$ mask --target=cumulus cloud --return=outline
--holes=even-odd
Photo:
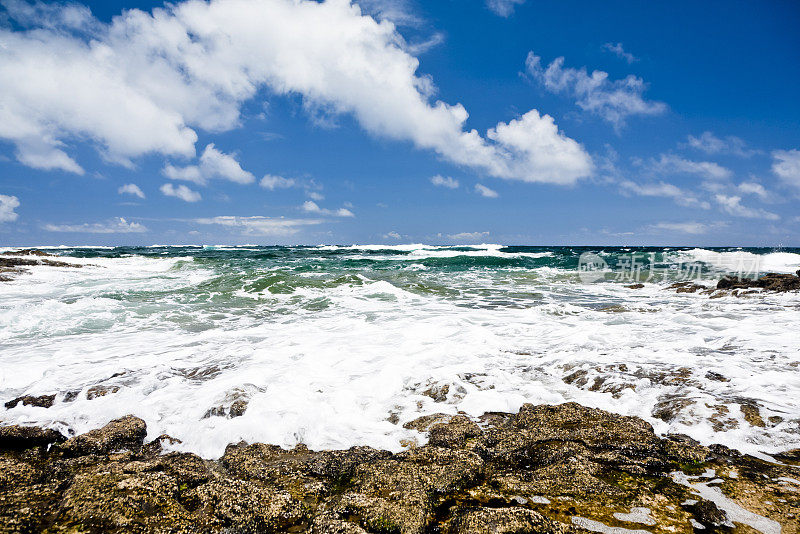
[[[194,191],[183,185],[175,185],[171,183],[165,183],[160,187],[160,191],[166,196],[175,197],[187,202],[191,203],[199,201],[202,198],[199,192]]]
[[[19,30],[11,26],[0,29],[0,138],[15,144],[18,160],[32,166],[82,172],[78,163],[67,153],[69,141],[89,140],[111,161],[132,166],[132,159],[145,154],[194,157],[198,130],[217,132],[239,127],[243,103],[267,92],[278,95],[299,95],[309,113],[322,110],[326,115],[351,114],[366,132],[379,137],[412,142],[417,148],[431,151],[454,164],[469,167],[495,177],[525,181],[570,184],[592,173],[591,159],[580,145],[560,132],[550,117],[532,110],[514,122],[500,123],[484,135],[465,126],[469,115],[463,105],[431,100],[436,90],[430,77],[416,73],[420,62],[408,52],[394,24],[363,15],[359,7],[342,0],[323,2],[308,0],[215,0],[172,3],[148,13],[137,9],[126,10],[107,24],[90,16],[72,17],[70,32],[56,16],[52,25],[43,25],[34,18],[25,23],[40,26]],[[168,170],[170,177],[202,183],[208,180],[201,164]],[[226,164],[214,172],[233,181],[252,182],[252,176],[225,158]]]
[[[622,43],[606,43],[603,45],[603,49],[612,53],[621,59],[625,60],[626,62],[630,64],[639,60],[634,55],[624,50]]]
[[[742,205],[740,196],[730,196],[722,194],[718,194],[714,196],[722,210],[731,215],[739,217],[750,218],[756,218],[770,220],[777,220],[781,218],[778,215],[761,209],[747,207]]]
[[[342,208],[335,210],[326,209],[322,208],[313,201],[310,200],[303,203],[301,209],[306,212],[341,217],[355,217],[354,213],[348,209]]]
[[[15,196],[4,195],[0,194],[0,222],[12,222],[18,219],[18,215],[14,210],[20,206],[19,199]]]
[[[454,234],[449,234],[448,238],[455,240],[473,241],[481,239],[489,236],[491,232],[485,231],[481,232],[465,232]]]
[[[458,180],[451,177],[444,177],[440,175],[434,175],[430,180],[433,185],[440,187],[444,187],[450,189],[457,189],[460,185]]]
[[[267,174],[263,177],[259,183],[261,187],[269,190],[273,190],[283,188],[289,188],[293,187],[297,185],[295,179],[288,179],[281,176]]]
[[[710,209],[711,205],[708,202],[699,200],[695,195],[672,184],[661,181],[656,183],[641,184],[626,180],[619,183],[622,194],[634,194],[638,196],[663,197],[671,198],[680,205],[691,207],[698,207],[704,209]]]
[[[748,148],[744,140],[735,136],[728,136],[724,138],[719,138],[710,131],[706,131],[697,137],[689,135],[687,139],[688,146],[695,149],[711,155],[722,154],[731,154],[743,157],[750,157],[759,152]]]
[[[236,230],[243,235],[276,236],[287,236],[295,234],[300,231],[301,227],[320,224],[323,221],[314,219],[300,219],[274,218],[262,216],[217,216],[210,218],[203,218],[195,219],[196,223],[204,225],[216,225],[227,228]]]
[[[513,12],[516,6],[524,4],[526,0],[486,0],[486,6],[497,15],[503,17],[509,17]]]
[[[495,191],[481,184],[475,184],[475,191],[482,196],[488,198],[498,198],[499,194]]]
[[[545,68],[542,64],[541,58],[530,51],[526,60],[526,71],[532,78],[540,83],[550,92],[570,96],[582,110],[599,116],[619,128],[624,126],[628,117],[636,115],[657,115],[665,112],[668,108],[664,103],[645,100],[643,94],[647,87],[642,79],[632,75],[620,80],[610,80],[607,72],[596,70],[589,74],[585,66],[579,69],[564,67],[564,57],[558,57]]]
[[[773,159],[772,172],[784,182],[789,185],[800,188],[800,150],[777,150],[772,152]]]
[[[232,155],[223,153],[216,149],[214,144],[208,144],[199,160],[199,164],[182,167],[176,167],[172,165],[166,165],[162,173],[170,179],[190,181],[200,185],[207,185],[210,180],[215,178],[228,180],[240,184],[249,184],[255,182],[255,177],[249,172],[245,171]]]
[[[660,174],[688,174],[700,176],[701,178],[708,179],[717,180],[730,178],[732,174],[730,170],[714,162],[688,160],[672,154],[663,154],[657,159],[651,159],[643,165],[650,171]]]
[[[105,222],[97,223],[86,223],[74,225],[68,225],[45,224],[42,228],[47,231],[51,232],[70,233],[110,234],[125,233],[143,233],[149,231],[146,227],[139,223],[128,221],[124,218],[118,217]]]
[[[402,238],[402,235],[395,231],[391,231],[383,235],[384,240],[389,238],[398,240]]]
[[[118,189],[118,194],[129,194],[140,198],[141,199],[145,199],[145,195],[143,191],[135,184],[131,183],[132,184],[125,184]]]

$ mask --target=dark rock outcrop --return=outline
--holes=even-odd
[[[741,278],[727,276],[721,279],[717,284],[716,288],[728,290],[757,288],[769,291],[783,292],[800,290],[800,270],[795,275],[791,274],[787,274],[769,273],[757,279]]]
[[[715,485],[727,497],[786,534],[797,533],[800,496],[794,468],[766,462],[720,447],[705,448],[685,436],[657,437],[647,422],[569,403],[557,406],[524,405],[517,414],[490,413],[476,421],[465,416],[429,415],[404,426],[429,432],[429,443],[396,454],[367,447],[315,452],[300,444],[289,451],[273,445],[237,443],[228,446],[222,458],[213,462],[188,453],[162,453],[162,444],[176,441],[164,435],[144,445],[145,422],[131,415],[66,441],[57,432],[30,427],[0,427],[0,532],[85,532],[122,533],[183,532],[357,534],[577,533],[604,528],[609,532],[642,531],[642,524],[635,522],[644,509],[648,533],[718,532],[740,517],[705,499],[685,481]]]
[[[10,409],[14,408],[20,403],[25,406],[31,406],[49,408],[53,405],[55,398],[55,394],[49,395],[33,396],[27,395],[19,397],[5,403],[4,405],[6,409]]]

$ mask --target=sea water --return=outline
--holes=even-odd
[[[0,423],[47,425],[67,433],[81,433],[131,412],[147,421],[149,438],[166,433],[182,441],[171,447],[217,458],[232,441],[264,442],[289,447],[302,443],[313,449],[338,449],[361,444],[398,451],[409,441],[425,439],[402,424],[426,414],[462,412],[476,417],[488,411],[516,411],[525,402],[554,404],[572,401],[646,419],[658,433],[685,433],[706,444],[720,443],[759,455],[800,447],[800,301],[798,293],[727,296],[675,292],[667,286],[690,275],[708,286],[747,263],[759,272],[793,272],[800,268],[800,250],[470,246],[378,245],[299,247],[174,247],[54,248],[47,251],[82,268],[36,267],[0,285],[0,401],[23,395],[57,394],[52,408],[24,406],[0,410]],[[612,275],[588,282],[579,270],[582,253],[600,256]],[[642,289],[628,288],[635,280],[625,270],[633,256],[648,266],[638,277],[649,279]],[[230,406],[240,400],[248,406],[241,416],[230,417]]]

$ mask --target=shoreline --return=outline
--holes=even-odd
[[[429,436],[429,443],[397,453],[359,446],[343,451],[312,451],[300,444],[289,451],[273,445],[240,443],[228,445],[222,458],[207,461],[192,453],[163,452],[162,444],[174,440],[165,434],[145,444],[146,426],[143,420],[129,415],[69,440],[56,431],[37,427],[1,426],[0,436],[0,532],[293,532],[332,533],[605,532],[690,532],[739,531],[784,534],[797,533],[800,510],[800,451],[794,449],[780,458],[787,464],[770,463],[719,445],[705,447],[681,434],[658,437],[644,420],[569,403],[558,405],[524,405],[518,413],[488,413],[474,420],[461,415],[427,415],[407,424]]]

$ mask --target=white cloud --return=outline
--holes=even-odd
[[[207,185],[208,181],[215,178],[224,179],[241,184],[249,184],[255,182],[255,177],[249,172],[245,171],[232,155],[225,154],[216,149],[214,144],[208,144],[200,158],[199,165],[192,165],[185,167],[176,167],[168,164],[163,170],[163,174],[171,179],[190,181],[200,185]]]
[[[623,193],[630,193],[640,196],[663,197],[671,198],[680,205],[691,207],[698,207],[704,209],[710,209],[710,205],[708,202],[699,200],[696,196],[672,184],[661,181],[657,183],[641,184],[630,181],[624,181],[619,184]]]
[[[524,4],[526,0],[486,0],[486,6],[497,15],[503,17],[509,17],[513,12],[516,6],[519,5]]]
[[[44,230],[52,232],[73,233],[110,234],[123,233],[143,233],[149,230],[142,224],[128,221],[124,218],[118,217],[102,223],[86,223],[75,225],[65,225],[47,224],[42,227]]]
[[[323,221],[314,219],[297,219],[275,218],[260,216],[218,216],[211,218],[202,218],[194,220],[196,223],[204,225],[216,225],[239,230],[244,235],[283,236],[293,235],[298,232],[302,227],[319,224]]]
[[[709,131],[703,132],[699,137],[689,135],[687,139],[688,146],[708,154],[731,154],[743,157],[749,157],[757,153],[757,150],[748,149],[746,143],[741,138],[734,136],[728,136],[723,139],[718,137]]]
[[[199,201],[202,198],[199,192],[194,191],[183,185],[176,186],[171,183],[165,183],[160,187],[160,191],[166,196],[175,197],[187,202],[191,203]]]
[[[448,238],[455,240],[467,240],[472,241],[481,239],[489,236],[491,232],[485,231],[483,232],[465,232],[454,234],[449,234]]]
[[[764,199],[768,198],[769,194],[765,188],[761,184],[754,182],[743,182],[736,187],[738,191],[744,194],[752,194]]]
[[[501,122],[487,132],[487,137],[496,142],[502,148],[496,168],[490,171],[492,175],[504,178],[521,180],[527,182],[537,182],[570,185],[591,174],[594,168],[592,161],[581,145],[560,133],[551,116],[547,115],[540,116],[537,110],[532,110],[518,118],[505,123]]]
[[[475,184],[475,191],[482,196],[488,198],[498,198],[499,194],[495,191],[481,184]]]
[[[354,213],[344,207],[337,210],[324,209],[319,206],[313,201],[309,200],[309,201],[304,202],[301,208],[304,212],[343,217],[355,217]]]
[[[508,125],[500,123],[485,136],[464,127],[469,115],[462,105],[431,100],[436,89],[430,77],[416,73],[420,62],[405,49],[403,39],[392,23],[361,15],[360,8],[342,0],[319,2],[308,0],[216,0],[170,3],[149,13],[135,9],[127,10],[107,24],[93,18],[72,17],[73,31],[65,31],[66,24],[53,17],[56,25],[16,31],[10,26],[0,29],[0,132],[0,137],[15,144],[19,160],[31,166],[83,172],[67,152],[67,141],[88,140],[109,160],[132,166],[131,159],[146,154],[193,157],[199,129],[216,133],[240,126],[242,105],[266,90],[276,95],[299,95],[310,112],[323,110],[325,115],[352,114],[364,130],[375,136],[412,142],[417,148],[432,151],[454,164],[470,167],[496,177],[534,182],[570,184],[591,174],[591,159],[579,144],[560,133],[551,118],[534,110]],[[229,161],[214,172],[233,181],[251,182],[253,177]],[[201,165],[171,170],[173,177],[202,183],[208,179]],[[499,131],[516,128],[531,133],[522,144],[508,144]]]
[[[769,220],[777,220],[781,218],[776,214],[760,209],[751,208],[741,205],[741,197],[737,196],[729,196],[721,194],[717,194],[715,198],[720,207],[727,213],[734,216],[749,218],[757,218]]]
[[[434,175],[430,180],[432,184],[436,186],[443,187],[451,189],[456,189],[460,186],[459,181],[451,177],[444,177],[440,175]]]
[[[386,239],[390,238],[392,239],[396,239],[398,240],[402,238],[402,235],[395,231],[391,231],[386,234],[383,235],[383,238]]]
[[[642,79],[632,75],[620,80],[610,80],[607,72],[596,70],[589,74],[586,69],[564,68],[564,57],[557,58],[545,68],[541,62],[541,58],[530,51],[526,60],[526,70],[530,75],[552,93],[563,93],[575,99],[578,106],[585,111],[598,115],[618,128],[624,127],[627,117],[637,115],[657,115],[665,112],[668,108],[664,103],[645,100],[643,94],[647,87]]]
[[[676,223],[662,222],[650,226],[649,230],[664,230],[696,235],[707,233],[712,227],[717,226],[696,222],[680,222]]]
[[[604,49],[614,54],[621,59],[625,60],[626,62],[630,64],[639,60],[634,55],[624,50],[622,43],[617,43],[615,44],[610,42],[603,45],[603,49]]]
[[[18,219],[18,215],[15,211],[16,208],[20,206],[19,199],[15,196],[4,195],[0,194],[0,223],[5,222],[12,222]]]
[[[324,200],[325,196],[320,193],[315,191],[307,191],[306,193],[308,197],[315,201],[319,201]]]
[[[283,188],[289,188],[293,187],[297,185],[295,179],[288,179],[281,176],[266,174],[261,180],[259,184],[261,187],[269,190],[273,190]]]
[[[773,159],[772,172],[787,184],[800,188],[800,150],[777,150],[772,152]]]
[[[144,200],[145,195],[141,189],[135,184],[131,183],[132,184],[125,184],[118,189],[118,194],[128,194],[136,196]]]
[[[714,162],[688,160],[672,154],[662,154],[658,160],[651,159],[644,165],[651,171],[660,174],[690,174],[699,176],[706,179],[725,179],[730,178],[732,174],[730,170]]]

